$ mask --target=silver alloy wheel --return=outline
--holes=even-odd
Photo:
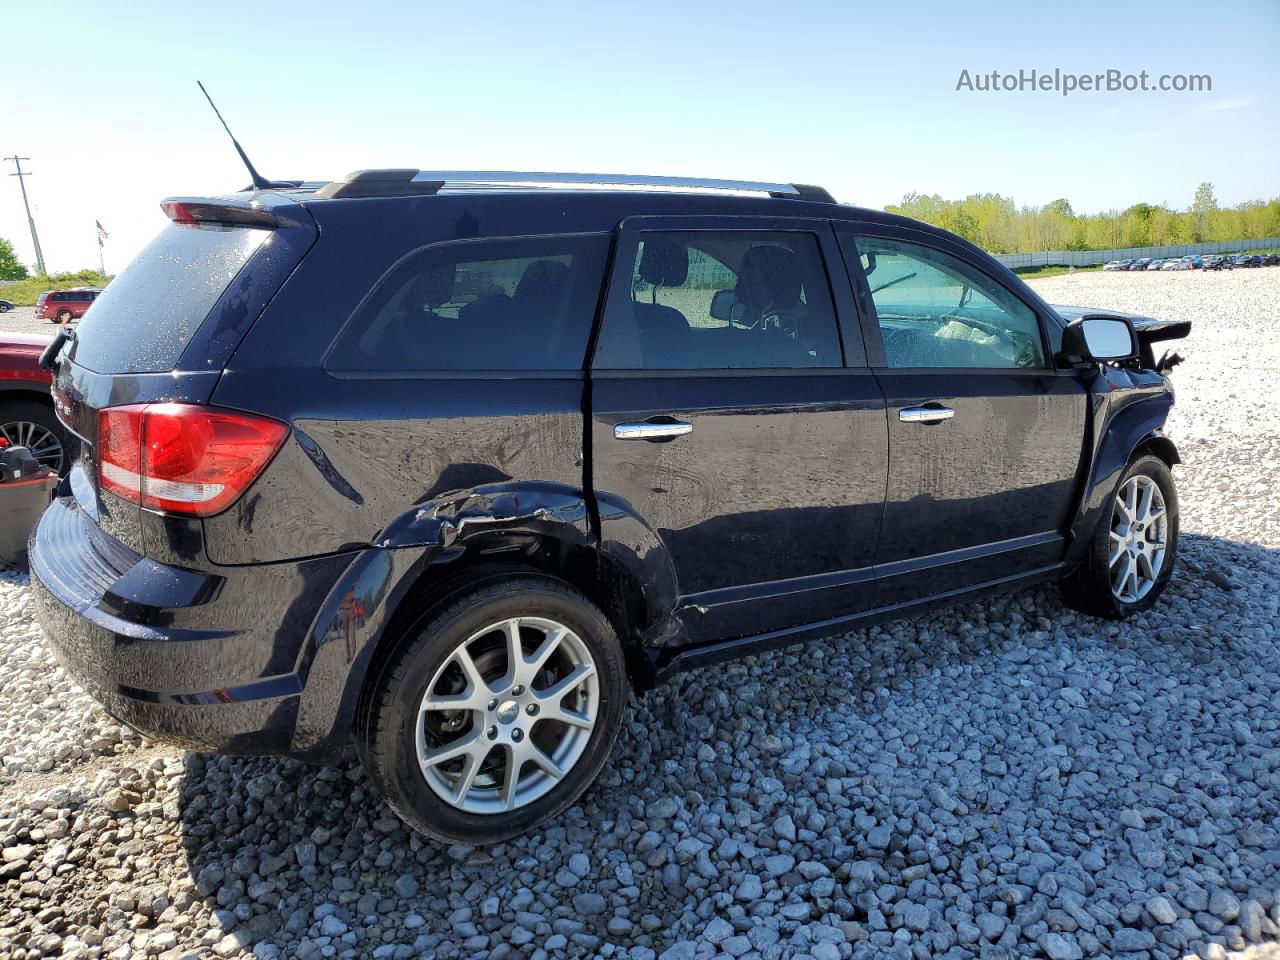
[[[422,698],[416,723],[416,749],[421,772],[434,792],[452,806],[470,813],[493,814],[512,810],[534,802],[556,786],[582,757],[590,739],[599,704],[599,685],[594,660],[584,641],[565,625],[540,617],[518,617],[499,622],[478,631],[457,647],[435,673]]]
[[[1167,513],[1164,497],[1157,483],[1147,475],[1137,474],[1130,478],[1117,494],[1111,523],[1109,567],[1113,595],[1120,601],[1132,603],[1141,600],[1154,586],[1164,565],[1167,551]]]
[[[57,473],[61,472],[63,463],[64,453],[61,441],[52,431],[40,424],[29,421],[11,421],[0,424],[0,433],[10,446],[20,446],[28,448],[37,461]]]

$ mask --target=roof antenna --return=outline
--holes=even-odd
[[[241,159],[248,171],[254,190],[261,190],[289,188],[297,187],[295,183],[269,181],[259,174],[230,130],[218,109],[202,83],[197,81],[198,86],[208,101],[228,135]]]

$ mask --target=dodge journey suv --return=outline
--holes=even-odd
[[[677,671],[1053,577],[1073,605],[1118,618],[1151,606],[1169,581],[1177,549],[1178,504],[1170,472],[1179,455],[1161,430],[1174,397],[1152,344],[1187,334],[1188,324],[1050,306],[988,255],[949,233],[897,216],[837,204],[819,187],[636,177],[378,170],[330,182],[163,203],[171,223],[102,294],[77,331],[62,330],[47,353],[58,416],[79,438],[77,461],[32,536],[30,554],[38,616],[65,668],[116,717],[148,734],[197,749],[335,761],[352,742],[391,807],[416,830],[447,841],[490,842],[530,828],[572,804],[601,769],[619,728],[629,688],[643,690]]]

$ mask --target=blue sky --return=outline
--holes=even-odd
[[[108,271],[118,270],[163,223],[157,202],[166,195],[221,193],[244,185],[246,175],[194,83],[202,78],[255,163],[266,176],[324,178],[369,166],[604,171],[810,182],[826,186],[841,200],[879,208],[911,190],[953,197],[993,191],[1036,206],[1065,195],[1079,211],[1096,211],[1144,201],[1187,207],[1198,182],[1210,180],[1224,205],[1280,194],[1280,6],[1276,0],[1139,4],[934,3],[591,3],[265,2],[62,3],[9,3],[0,12],[7,80],[0,104],[0,154],[31,156],[29,185],[48,266],[53,271],[96,264],[95,217],[112,233],[106,249]],[[1107,70],[1212,75],[1211,93],[980,93],[955,90],[960,73],[1056,69],[1082,74]],[[28,263],[34,261],[15,179],[0,180],[0,229]]]

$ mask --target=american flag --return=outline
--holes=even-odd
[[[109,234],[100,222],[100,221],[95,220],[97,231],[97,233],[100,244],[109,237]]]

